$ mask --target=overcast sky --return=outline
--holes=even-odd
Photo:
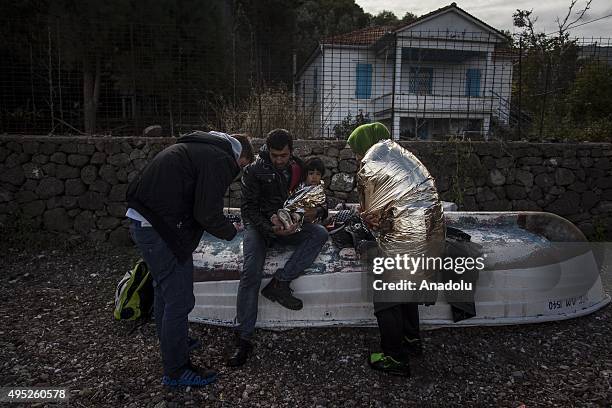
[[[539,16],[536,27],[548,33],[557,29],[556,17],[564,18],[571,0],[541,0],[537,1],[519,0],[465,0],[463,1],[456,1],[457,5],[469,13],[498,29],[505,29],[515,33],[515,29],[512,25],[512,15],[516,9],[533,9],[533,14]],[[408,10],[418,16],[450,4],[453,0],[355,0],[366,11],[375,14],[383,10],[392,10],[400,19]],[[612,16],[571,30],[572,36],[585,37],[612,37]],[[612,14],[612,0],[593,0],[591,6],[581,23]],[[579,0],[574,8],[579,11],[587,3],[583,0]]]

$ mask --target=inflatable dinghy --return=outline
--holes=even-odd
[[[445,212],[446,225],[470,234],[472,242],[479,244],[486,261],[486,268],[480,272],[473,288],[476,316],[454,323],[451,307],[445,300],[444,291],[438,291],[437,303],[430,306],[419,306],[421,324],[437,326],[479,326],[533,323],[560,320],[582,316],[598,310],[610,302],[610,296],[604,292],[597,260],[582,232],[569,221],[554,214],[539,212],[453,212]],[[291,284],[295,295],[303,301],[304,307],[299,311],[290,311],[259,296],[258,327],[271,328],[342,326],[375,326],[372,303],[365,298],[363,289],[365,268],[352,248],[336,248],[330,238],[311,267]],[[217,325],[233,326],[236,310],[236,297],[242,263],[242,232],[231,242],[220,240],[205,234],[194,254],[194,290],[196,305],[189,317],[191,321]],[[263,287],[273,272],[284,264],[292,251],[271,247],[268,252],[264,269]]]

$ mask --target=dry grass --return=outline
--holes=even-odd
[[[295,139],[312,139],[317,135],[313,125],[315,110],[314,105],[302,107],[302,103],[298,98],[295,102],[292,94],[283,87],[276,88],[267,88],[259,94],[255,88],[245,103],[236,107],[221,98],[216,104],[215,112],[221,129],[231,132],[246,133],[254,137],[262,137],[270,131],[277,128],[288,129],[293,135]]]

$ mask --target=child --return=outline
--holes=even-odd
[[[326,218],[328,214],[326,200],[323,183],[321,180],[325,172],[325,168],[321,159],[315,157],[307,160],[303,167],[303,180],[293,192],[292,196],[287,199],[284,208],[278,210],[276,214],[272,216],[271,221],[274,225],[281,226],[286,229],[290,228],[292,224],[297,223],[301,224],[302,220],[314,223],[318,222]]]
[[[319,185],[325,172],[325,166],[322,160],[316,157],[314,157],[309,159],[305,162],[304,167],[305,177],[304,186],[311,185],[309,186]]]
[[[325,173],[325,166],[323,162],[320,158],[316,157],[312,157],[306,161],[304,165],[305,179],[300,187],[312,186],[316,186],[322,184],[322,178]],[[312,222],[320,221],[324,220],[328,215],[327,202],[327,196],[325,205],[316,207],[316,221]]]

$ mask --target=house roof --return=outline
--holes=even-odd
[[[507,40],[507,36],[505,34],[457,6],[458,5],[454,2],[448,5],[421,16],[409,23],[396,28],[395,32],[403,31],[419,24],[434,17],[434,16],[453,10],[457,11],[460,14],[480,26],[500,37]]]
[[[320,42],[320,46],[316,47],[299,70],[296,76],[299,78],[311,63],[321,52],[321,46],[339,46],[366,47],[373,46],[387,35],[400,32],[415,26],[438,15],[449,11],[454,10],[464,17],[481,26],[488,31],[503,39],[508,39],[505,34],[472,15],[459,7],[455,2],[430,12],[419,17],[409,23],[396,26],[389,26],[369,27],[353,31],[348,33],[325,37]],[[510,56],[500,53],[497,57]]]
[[[394,31],[397,26],[380,26],[376,27],[369,27],[342,34],[327,37],[321,40],[321,43],[325,44],[344,45],[372,45],[386,34]]]
[[[494,59],[508,59],[515,60],[517,59],[519,55],[519,51],[515,49],[511,48],[497,48],[493,51],[492,55]]]
[[[321,40],[321,44],[332,45],[344,45],[365,46],[374,44],[387,34],[400,32],[415,26],[425,21],[430,19],[439,14],[447,12],[451,10],[456,10],[460,14],[498,36],[503,38],[507,38],[505,34],[489,25],[483,21],[473,16],[459,7],[454,2],[450,4],[421,16],[407,24],[402,24],[398,26],[391,26],[369,27],[353,31],[348,33],[327,37]]]

